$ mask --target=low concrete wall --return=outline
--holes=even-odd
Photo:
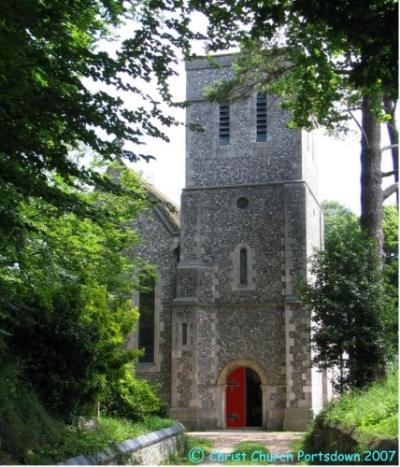
[[[113,465],[124,464],[128,465],[139,464],[157,464],[163,461],[172,453],[177,450],[179,451],[183,445],[182,434],[186,429],[180,422],[174,426],[134,438],[125,441],[118,445],[115,450],[108,450],[92,455],[79,455],[58,464],[61,465]]]

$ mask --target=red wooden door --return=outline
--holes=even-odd
[[[240,367],[230,373],[227,378],[226,397],[226,426],[232,428],[245,426],[245,367]]]

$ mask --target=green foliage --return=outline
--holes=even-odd
[[[339,403],[332,404],[326,412],[325,421],[330,424],[340,423],[349,428],[356,426],[359,433],[369,437],[373,437],[394,439],[398,437],[398,372],[395,368],[384,381],[380,381],[372,385],[366,390],[358,392],[356,391],[346,394],[341,398]]]
[[[387,359],[390,360],[398,356],[398,210],[393,206],[384,206],[383,211],[384,253],[385,251],[384,277],[386,302],[383,325],[384,325],[385,345]]]
[[[173,106],[167,79],[175,74],[173,67],[181,50],[187,50],[192,33],[188,27],[189,18],[183,1],[136,1],[102,0],[94,2],[67,2],[51,0],[20,0],[16,2],[1,2],[0,42],[0,193],[2,201],[1,212],[0,241],[11,241],[21,229],[29,228],[18,215],[17,205],[28,197],[44,200],[64,212],[75,212],[81,215],[99,216],[99,208],[94,209],[75,193],[63,190],[52,182],[52,174],[60,175],[68,186],[75,187],[77,178],[82,184],[116,190],[110,181],[103,179],[98,171],[79,161],[74,160],[69,154],[83,145],[99,154],[104,162],[123,158],[133,161],[151,156],[139,152],[143,135],[168,139],[159,128],[174,124],[175,120],[159,109],[157,104],[163,99]],[[139,88],[152,78],[157,86],[157,92],[150,96]],[[120,39],[115,31],[129,21],[133,23],[126,38]],[[130,93],[129,105],[124,104],[123,92]]]
[[[102,399],[118,368],[129,363],[132,371],[132,362],[134,355],[123,348],[124,340],[128,326],[133,327],[136,318],[128,306],[112,312],[107,302],[106,290],[99,286],[66,285],[61,290],[50,291],[46,297],[52,309],[46,309],[36,296],[27,302],[31,313],[25,313],[24,319],[20,320],[15,315],[10,318],[16,322],[15,326],[9,329],[13,336],[8,340],[11,350],[23,363],[23,373],[25,380],[31,384],[53,412],[67,417],[79,413],[93,413],[97,401]]]
[[[33,199],[21,204],[20,213],[33,228],[20,245],[8,249],[0,266],[0,290],[5,292],[0,297],[1,327],[6,333],[7,354],[20,361],[21,378],[35,390],[40,398],[53,413],[68,418],[78,415],[93,414],[98,403],[110,397],[110,387],[114,391],[114,401],[118,397],[115,392],[118,388],[125,391],[119,400],[121,413],[140,419],[145,413],[157,411],[160,403],[147,385],[138,383],[133,379],[133,365],[137,352],[127,350],[124,344],[127,335],[133,328],[138,316],[131,303],[134,270],[143,269],[141,262],[135,261],[125,253],[139,241],[129,222],[149,203],[125,194],[107,194],[99,191],[77,194],[93,206],[101,204],[114,214],[98,222],[69,213],[56,217],[52,216],[54,208],[46,202]],[[139,180],[133,173],[121,167],[112,166],[112,170],[118,170],[120,183],[124,189],[144,193]],[[119,413],[114,404],[113,411]]]
[[[385,354],[384,316],[388,305],[382,273],[379,267],[373,242],[361,230],[355,216],[338,205],[330,203],[327,207],[325,250],[315,254],[312,261],[311,271],[315,278],[313,282],[300,288],[301,299],[306,307],[313,312],[313,345],[315,352],[314,362],[321,368],[337,367],[339,371],[337,379],[337,387],[342,393],[346,386],[360,388],[374,381],[381,370]]]
[[[12,463],[23,462],[26,455],[32,447],[51,443],[56,445],[60,440],[60,425],[51,417],[40,403],[34,393],[21,386],[19,379],[17,366],[13,363],[1,361],[0,372],[0,459],[2,463]]]
[[[214,51],[238,46],[243,50],[234,68],[234,79],[227,83],[219,83],[211,93],[215,98],[221,94],[241,95],[253,90],[268,90],[281,96],[285,107],[291,111],[293,127],[313,128],[317,123],[328,128],[341,128],[350,118],[349,110],[359,105],[361,94],[373,97],[375,113],[385,120],[381,107],[379,94],[383,92],[393,99],[397,99],[397,2],[376,0],[356,5],[342,0],[335,0],[328,3],[319,0],[309,1],[298,0],[253,2],[245,1],[232,5],[228,2],[203,2],[192,0],[189,5],[205,14],[209,20],[208,33],[209,48]]]
[[[351,391],[342,396],[340,400],[332,403],[322,412],[318,415],[303,441],[302,449],[308,452],[314,452],[321,449],[329,452],[329,445],[321,445],[324,441],[324,430],[335,425],[339,425],[349,430],[355,428],[363,449],[380,439],[398,439],[398,369],[392,369],[386,379],[375,383],[363,391]]]
[[[189,461],[188,454],[192,448],[198,448],[203,450],[205,454],[205,458],[207,458],[211,451],[214,445],[213,441],[207,439],[191,436],[183,435],[183,442],[181,447],[180,445],[180,449],[173,453],[165,460],[164,464],[171,465],[193,465],[193,462]]]
[[[397,298],[398,274],[398,210],[393,206],[384,206],[383,213],[384,248],[385,256],[385,268],[384,266],[385,277],[388,288],[391,292]]]
[[[139,314],[131,306],[131,292],[135,284],[134,271],[149,269],[126,254],[139,241],[130,224],[141,209],[148,206],[147,196],[136,176],[120,167],[115,161],[150,157],[138,149],[144,135],[167,139],[160,128],[176,122],[157,107],[161,99],[173,104],[167,83],[180,49],[187,50],[190,34],[184,2],[122,2],[115,0],[88,2],[67,2],[48,0],[22,0],[17,2],[2,2],[0,29],[0,232],[0,360],[15,360],[18,371],[12,405],[24,407],[25,398],[38,415],[42,407],[31,398],[38,397],[53,414],[67,419],[93,413],[98,403],[113,398],[113,411],[127,413],[137,419],[159,409],[160,403],[148,385],[133,379],[133,364],[137,354],[125,349],[125,341]],[[10,438],[27,439],[19,420],[20,412],[15,410],[15,423],[10,422]],[[146,83],[153,78],[158,86],[157,92],[150,96],[140,90],[139,82]],[[132,20],[135,24],[124,39],[118,38],[115,29]],[[8,406],[7,392],[2,391],[0,401],[2,408]],[[126,106],[122,97],[125,91],[135,98]],[[43,412],[33,424],[37,427],[47,418]],[[91,153],[96,153],[99,163],[90,165]],[[118,400],[117,389],[124,393]],[[83,158],[74,153],[84,152]]]
[[[380,319],[383,329],[385,356],[386,360],[390,361],[397,357],[398,353],[398,246],[398,214],[397,209],[393,206],[383,206],[383,225],[385,261],[383,267],[383,275],[384,303]],[[336,231],[346,224],[353,227],[357,232],[357,217],[351,211],[335,201],[326,201],[322,203],[324,214],[325,244],[327,249],[335,248]]]
[[[349,209],[342,205],[336,201],[325,201],[321,203],[324,215],[324,234],[325,242],[329,242],[334,230],[341,227],[339,226],[345,222],[356,225],[357,219],[356,215]]]
[[[49,414],[34,392],[26,387],[19,378],[19,372],[16,364],[2,361],[0,368],[0,458],[3,463],[46,464],[52,464],[80,454],[92,454],[108,448],[112,448],[117,444],[129,438],[135,437],[151,431],[156,431],[172,425],[173,421],[153,415],[147,415],[141,406],[138,410],[142,418],[136,423],[123,418],[103,416],[96,420],[96,429],[92,430],[82,429],[75,425],[64,424]],[[151,397],[151,389],[147,387],[147,397]],[[152,398],[156,400],[153,393]]]
[[[148,417],[139,423],[134,423],[122,418],[102,417],[96,420],[96,428],[92,430],[81,429],[75,426],[60,426],[59,439],[58,443],[36,445],[23,460],[27,463],[36,464],[53,464],[81,454],[88,455],[98,453],[107,449],[115,449],[116,445],[130,438],[136,437],[152,431],[156,431],[171,426],[173,422],[170,420],[157,418],[159,417]]]
[[[155,394],[153,389],[146,380],[139,380],[134,376],[131,365],[128,364],[121,368],[120,376],[113,379],[107,388],[107,394],[102,405],[103,408],[107,414],[124,417],[130,419],[141,419],[146,415],[152,413],[160,413],[162,406],[162,402]]]

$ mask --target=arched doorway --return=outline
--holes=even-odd
[[[225,396],[226,418],[226,428],[252,427],[257,427],[262,426],[262,396],[261,381],[259,375],[251,368],[242,366],[234,369],[227,375]]]
[[[245,358],[240,358],[229,363],[223,367],[218,376],[216,383],[216,392],[217,418],[217,427],[223,429],[228,427],[227,421],[226,398],[228,376],[235,370],[239,368],[244,368],[253,370],[256,375],[259,379],[261,383],[259,386],[262,400],[261,405],[261,414],[262,421],[260,426],[268,428],[268,380],[266,372],[263,366],[253,359]]]

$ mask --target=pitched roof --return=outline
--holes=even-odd
[[[143,181],[144,187],[148,191],[150,200],[157,202],[154,209],[156,213],[167,229],[171,234],[178,235],[180,230],[180,213],[178,207],[162,193],[151,184],[147,181]]]

